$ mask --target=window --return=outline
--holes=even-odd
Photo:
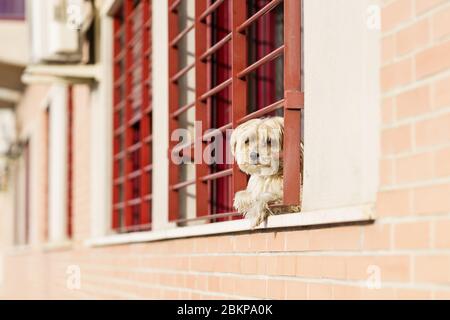
[[[153,22],[159,26],[154,32],[153,68],[156,74],[152,95],[154,103],[154,131],[165,132],[170,125],[169,138],[180,128],[187,128],[191,138],[180,145],[175,141],[159,135],[155,144],[154,173],[157,178],[152,205],[159,209],[153,213],[152,232],[137,235],[133,233],[109,236],[105,216],[105,207],[99,194],[103,193],[108,171],[92,159],[92,187],[93,238],[89,242],[92,246],[212,235],[248,231],[252,221],[242,220],[211,224],[213,222],[241,218],[233,212],[225,213],[235,192],[246,187],[247,178],[236,166],[215,168],[192,161],[185,165],[177,165],[167,159],[167,154],[181,154],[190,160],[210,146],[212,134],[206,129],[218,127],[221,134],[249,119],[272,114],[283,115],[285,119],[285,171],[299,172],[300,139],[304,124],[306,142],[302,198],[302,214],[279,215],[268,218],[267,229],[337,224],[372,220],[377,192],[379,133],[378,122],[379,34],[361,25],[361,19],[348,19],[355,16],[364,17],[368,4],[353,0],[346,10],[340,10],[339,3],[330,4],[325,0],[310,1],[290,0],[267,1],[233,0],[171,0],[167,2],[152,1]],[[112,117],[98,107],[95,115],[100,125],[92,125],[93,138],[92,151],[102,150],[99,155],[104,160],[113,155],[103,143],[105,134],[102,129]],[[300,175],[285,176],[285,204],[294,204],[299,201]],[[308,113],[303,112],[303,76],[308,87],[305,93],[310,108]],[[105,5],[104,16],[111,16],[120,0]],[[101,37],[105,48],[102,55],[109,60],[109,37]],[[197,119],[204,119],[202,131],[195,132]],[[231,182],[213,187],[213,183],[223,177]],[[220,110],[212,110],[214,105],[225,106]],[[109,29],[109,18],[101,22]],[[317,41],[325,36],[333,41]],[[222,13],[235,8],[227,17]],[[191,227],[170,229],[174,225]],[[301,27],[308,31],[301,36]],[[167,111],[166,102],[169,97],[170,102]],[[216,190],[230,190],[228,194]],[[105,100],[113,96],[105,94]],[[210,111],[216,112],[215,119]],[[348,76],[342,81],[343,74]]]
[[[150,41],[151,13],[150,0],[125,0],[114,15],[114,61],[113,106],[114,110],[113,127],[113,154],[114,158],[113,173],[113,207],[112,228],[118,232],[126,232],[142,230],[149,230],[151,226],[151,204],[152,192],[151,188],[152,174],[152,124],[151,93],[151,72],[150,67],[151,45]]]
[[[16,175],[17,176],[15,190],[16,199],[15,200],[15,222],[14,243],[17,245],[24,245],[29,244],[30,236],[30,179],[31,173],[30,162],[30,144],[28,141],[24,143],[22,151],[22,156],[19,160]]]
[[[102,129],[111,118],[102,107],[94,109],[97,121],[93,126],[92,163],[93,172],[92,211],[95,221],[91,245],[99,245],[160,240],[248,231],[252,221],[245,220],[208,224],[212,222],[241,218],[230,211],[231,199],[236,192],[246,187],[247,177],[235,166],[199,164],[195,160],[196,153],[201,153],[214,142],[212,136],[225,133],[246,120],[272,114],[285,116],[285,171],[294,173],[285,175],[285,204],[297,204],[302,181],[302,214],[278,215],[268,219],[267,228],[306,227],[372,220],[374,200],[378,191],[378,109],[379,33],[367,28],[364,20],[367,3],[355,0],[343,11],[339,3],[331,4],[324,0],[311,1],[289,0],[168,0],[168,4],[164,1],[153,1],[153,23],[159,27],[152,32],[155,40],[153,66],[156,74],[152,93],[155,119],[154,128],[158,133],[170,131],[165,138],[158,134],[154,147],[160,152],[154,153],[155,196],[151,203],[158,210],[153,213],[152,232],[137,235],[133,233],[109,236],[104,214],[109,213],[102,201],[109,170],[103,166],[111,153],[103,143],[107,131]],[[307,148],[304,165],[305,177],[300,176],[300,140],[303,128]],[[178,128],[188,129],[191,139],[181,143],[166,138],[174,136]],[[190,160],[181,166],[167,160],[166,149],[170,155],[179,154]],[[105,5],[104,16],[111,16],[121,1],[112,1]],[[308,85],[306,97],[311,108],[304,114],[303,76]],[[103,37],[104,56],[108,60],[109,37]],[[203,128],[195,127],[195,120],[202,120]],[[170,229],[174,225],[191,227]],[[107,101],[112,94],[101,95]],[[211,128],[219,128],[213,133],[206,131]],[[109,27],[108,18],[101,22]],[[302,37],[301,28],[308,31]],[[319,41],[324,37],[331,41]],[[348,19],[356,16],[362,19]]]
[[[247,178],[235,164],[210,163],[203,158],[218,135],[225,137],[229,130],[250,119],[271,115],[283,115],[285,119],[284,163],[285,171],[299,173],[284,176],[284,205],[295,205],[299,203],[301,178],[300,173],[301,110],[303,106],[303,95],[301,83],[301,0],[218,0],[214,1],[196,0],[193,16],[186,15],[186,8],[192,1],[172,0],[169,4],[169,68],[170,88],[169,99],[170,133],[183,126],[180,120],[182,115],[194,109],[196,123],[193,140],[180,146],[179,141],[170,141],[171,155],[180,154],[184,159],[195,160],[195,176],[188,179],[181,173],[185,164],[179,165],[171,160],[169,166],[169,221],[185,222],[187,214],[181,210],[179,199],[185,188],[195,185],[195,215],[186,220],[223,221],[240,217],[232,209],[233,194],[246,187]],[[186,86],[181,79],[189,74],[192,70],[196,70],[193,85]],[[185,50],[191,33],[195,33],[195,52]],[[215,159],[225,159],[228,147],[225,142],[217,151],[223,154]],[[190,90],[195,90],[195,100],[180,100]],[[196,161],[199,154],[203,161]]]
[[[176,220],[185,221],[195,217],[196,205],[196,191],[195,181],[196,169],[192,159],[193,141],[195,118],[195,39],[194,29],[195,11],[195,1],[181,1],[177,9],[177,14],[169,15],[169,25],[173,26],[169,31],[169,36],[172,40],[169,49],[169,72],[170,76],[169,91],[169,114],[170,150],[174,153],[178,152],[185,162],[180,165],[169,161],[169,174],[170,192],[169,211],[175,215],[169,220]],[[172,136],[175,130],[181,128],[190,133],[190,137],[184,137],[185,141],[181,142],[181,149],[175,149],[177,143]]]
[[[16,19],[21,20],[25,18],[25,0],[0,0],[0,19]]]
[[[43,232],[48,243],[55,244],[63,243],[69,240],[72,236],[73,230],[72,230],[74,203],[73,199],[74,185],[74,154],[75,150],[74,143],[74,126],[75,102],[73,98],[74,92],[74,87],[70,85],[60,84],[53,84],[48,99],[49,103],[44,116],[45,136],[47,170],[46,193],[47,191],[46,206],[46,228]]]
[[[73,93],[73,87],[68,85],[68,89],[67,96],[68,94],[67,109],[67,232],[68,238],[72,238],[73,211],[73,207],[74,175],[74,116]]]
[[[50,106],[47,106],[44,116],[44,123],[45,145],[46,149],[45,150],[45,160],[46,165],[45,170],[46,170],[45,174],[46,178],[45,185],[45,195],[46,193],[45,201],[44,234],[44,238],[47,242],[50,236],[49,234],[50,220],[49,214],[50,204],[49,198],[50,190],[50,132]]]

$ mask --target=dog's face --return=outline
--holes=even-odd
[[[269,118],[251,120],[237,127],[233,132],[230,139],[231,151],[240,169],[244,172],[250,175],[255,175],[268,176],[276,174],[280,172],[282,168],[281,154],[282,155],[284,123],[283,118],[279,117],[271,117]]]

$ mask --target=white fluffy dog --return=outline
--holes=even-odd
[[[269,215],[284,212],[298,212],[301,207],[284,207],[276,206],[282,204],[283,194],[283,164],[282,160],[283,146],[284,120],[282,117],[270,117],[268,118],[251,120],[237,127],[233,132],[230,139],[231,151],[239,167],[242,171],[250,176],[246,190],[240,191],[235,194],[234,203],[234,207],[247,218],[255,218],[254,228],[266,220]]]

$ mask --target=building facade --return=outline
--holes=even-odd
[[[0,95],[3,126],[1,176],[0,207],[0,298],[87,299],[419,299],[450,299],[450,23],[450,0],[224,0],[139,0],[64,1],[26,2],[24,9],[1,4],[16,15],[0,14],[0,24],[24,29],[23,44],[0,45]],[[246,179],[234,163],[198,161],[211,145],[245,120],[270,115],[285,116],[284,170],[285,204],[294,204],[300,191],[302,212],[272,216],[255,230],[250,219],[243,219],[231,208],[234,194],[245,187]],[[20,34],[1,27],[0,38]],[[302,175],[300,169],[300,138],[304,144]],[[226,156],[226,143],[215,147],[215,152]],[[177,129],[187,132],[187,141],[180,142]],[[18,80],[13,82],[4,70],[11,69]]]

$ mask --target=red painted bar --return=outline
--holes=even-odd
[[[124,132],[126,128],[120,123],[118,114],[125,108],[125,102],[119,94],[120,90],[120,85],[124,82],[116,80],[123,78],[120,69],[120,62],[125,58],[125,51],[121,43],[120,38],[124,32],[124,25],[120,23],[118,15],[123,13],[123,5],[118,9],[119,13],[114,16],[113,25],[114,40],[113,51],[114,51],[113,78],[114,93],[113,96],[114,114],[113,119],[113,136],[114,134],[113,143],[113,187],[112,191],[113,209],[112,213],[111,226],[113,230],[117,230],[120,226],[120,210],[124,210],[124,206],[119,206],[122,200],[119,196],[120,192],[118,191],[123,187],[122,182],[122,178],[119,177],[119,167],[123,152],[119,147],[119,143],[117,141]]]
[[[203,102],[204,101],[221,91],[225,89],[227,87],[231,85],[232,81],[231,77],[230,79],[229,79],[225,81],[213,88],[205,92],[200,98]]]
[[[285,100],[283,99],[273,104],[247,115],[239,120],[238,123],[240,124],[253,119],[257,118],[262,117],[274,111],[283,107],[285,102]]]
[[[204,182],[214,180],[216,180],[227,176],[232,175],[233,171],[232,169],[230,169],[222,171],[207,175],[201,178],[202,181]]]
[[[255,22],[264,15],[269,12],[282,2],[284,1],[282,0],[273,0],[270,2],[255,14],[246,20],[240,25],[238,26],[237,31],[240,32],[244,32],[246,28],[247,28],[252,24]]]
[[[231,40],[232,36],[232,34],[231,33],[219,41],[214,45],[209,48],[205,53],[201,55],[200,59],[203,61],[210,57],[219,50],[223,47]]]
[[[195,102],[193,102],[188,104],[187,104],[177,109],[176,111],[171,114],[171,118],[177,118],[177,117],[191,108],[195,106]]]
[[[239,120],[243,118],[246,114],[247,106],[247,84],[245,79],[239,78],[238,74],[247,67],[247,40],[245,35],[239,32],[238,28],[245,22],[247,14],[247,2],[240,0],[232,0],[232,102],[232,118],[233,128],[236,128],[239,124]],[[232,193],[234,194],[238,191],[245,189],[247,184],[247,176],[241,171],[235,162],[232,168],[233,173],[232,178]]]
[[[301,40],[301,30],[302,0],[285,0],[284,4],[285,24],[284,30],[285,44],[284,76],[285,98],[285,103],[284,116],[285,120],[284,145],[284,205],[299,205],[300,201],[301,185],[301,112],[304,106],[302,103],[301,65],[302,53]]]
[[[208,28],[209,16],[206,23],[202,22],[200,17],[208,8],[209,0],[196,0],[195,13],[196,20],[195,23],[195,32],[196,72],[195,76],[196,80],[196,122],[202,124],[202,128],[195,128],[195,150],[196,172],[196,213],[197,217],[209,215],[209,191],[208,184],[201,181],[201,178],[209,173],[208,165],[203,160],[203,151],[205,146],[203,142],[204,126],[208,127],[209,121],[208,101],[202,98],[203,94],[208,91],[208,84],[210,83],[208,63],[200,59],[200,53],[206,52],[208,48]]]
[[[216,1],[209,5],[208,6],[206,10],[199,16],[199,18],[201,22],[205,22],[205,19],[214,12],[223,4],[225,0],[216,0]]]
[[[169,3],[169,13],[173,12],[174,13],[176,12],[177,8],[180,4],[182,0],[174,0],[170,2]]]
[[[178,190],[194,184],[196,183],[196,181],[194,178],[193,180],[189,180],[182,182],[179,183],[172,186],[171,187],[172,190]]]
[[[67,134],[67,148],[68,156],[67,163],[68,161],[67,172],[67,232],[68,238],[71,238],[73,229],[72,227],[73,211],[73,201],[74,181],[73,177],[74,173],[74,117],[73,92],[73,87],[69,84],[67,92],[67,113],[68,117]]]
[[[178,42],[184,37],[191,31],[194,29],[195,25],[194,24],[187,27],[173,38],[174,39],[170,42],[170,46],[177,46]]]
[[[212,130],[204,135],[203,137],[203,141],[211,141],[209,140],[213,137],[219,136],[229,129],[232,129],[232,123],[227,124],[219,128]]]
[[[243,71],[239,72],[238,76],[239,78],[243,78],[263,65],[283,55],[285,47],[284,48],[284,45],[276,49],[256,62],[244,69]]]
[[[195,63],[193,63],[189,65],[182,69],[172,77],[171,78],[170,80],[173,82],[175,82],[177,81],[195,67]]]
[[[176,146],[175,147],[171,149],[171,154],[175,154],[180,152],[185,153],[185,151],[189,150],[195,147],[195,142],[190,142],[185,144]]]
[[[131,27],[132,1],[124,1],[125,45],[126,45],[125,62],[125,70],[129,70],[133,64],[132,53],[132,48],[128,45],[132,38],[133,33]],[[125,146],[126,150],[132,143],[132,137],[129,126],[129,122],[132,117],[132,107],[130,99],[126,98],[132,93],[132,75],[128,72],[125,73],[125,94],[126,99],[124,112],[125,122],[128,124],[124,134]],[[124,202],[127,203],[132,197],[132,182],[127,178],[125,178],[124,186]],[[120,227],[128,227],[132,225],[132,208],[127,204],[124,210],[124,224]],[[132,163],[129,157],[125,157],[125,177],[132,171]]]
[[[179,217],[179,202],[177,190],[171,188],[178,183],[179,171],[179,167],[170,160],[173,149],[178,143],[170,140],[171,133],[178,128],[178,122],[176,117],[169,117],[169,164],[169,202],[168,206],[169,210],[169,221],[176,221]],[[178,17],[177,10],[172,9],[179,5],[180,1],[177,0],[169,2],[169,39],[175,39],[179,33],[178,26]],[[179,98],[178,91],[178,87],[177,83],[169,80],[169,115],[174,114],[178,111]],[[178,73],[178,52],[177,48],[171,45],[169,40],[168,47],[169,45],[169,79]]]

